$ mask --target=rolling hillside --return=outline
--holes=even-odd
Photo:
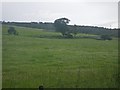
[[[40,84],[47,88],[113,88],[117,87],[118,61],[118,40],[117,38],[113,38],[113,40],[106,41],[102,40],[97,40],[89,38],[68,39],[64,39],[56,38],[55,37],[62,35],[59,33],[53,32],[49,32],[42,29],[39,29],[23,27],[14,26],[19,35],[10,35],[7,33],[8,25],[3,25],[3,51],[2,49],[3,55],[3,73],[3,88],[38,88]],[[83,35],[90,35],[88,34],[79,34],[80,36]],[[54,38],[53,38],[48,38],[51,37],[54,36]]]

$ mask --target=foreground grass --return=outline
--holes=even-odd
[[[75,88],[104,88],[117,87],[117,80],[116,82],[118,64],[117,59],[118,61],[118,47],[117,40],[115,37],[113,40],[109,41],[104,41],[92,39],[59,39],[39,38],[34,36],[45,35],[60,35],[59,33],[51,32],[47,32],[42,30],[36,29],[19,27],[15,27],[19,34],[18,36],[9,35],[7,34],[7,30],[8,26],[3,26],[3,88],[18,88],[22,87],[27,88],[35,88],[39,86],[39,85],[43,85],[46,87],[53,88],[62,88],[66,87]]]

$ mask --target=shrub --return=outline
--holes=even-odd
[[[18,31],[17,33],[14,27],[9,27],[8,32],[8,34],[18,35]]]
[[[73,38],[73,35],[71,34],[65,34],[64,37],[67,38]]]
[[[111,35],[101,35],[100,39],[101,38],[103,40],[111,40],[113,39],[109,36]]]

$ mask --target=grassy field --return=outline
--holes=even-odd
[[[3,60],[3,88],[36,88],[40,85],[42,85],[47,88],[101,88],[112,88],[117,87],[117,80],[116,82],[118,63],[118,40],[117,38],[113,38],[113,40],[108,41],[91,39],[87,38],[75,39],[67,39],[49,38],[50,36],[54,36],[56,37],[60,35],[60,33],[53,32],[49,32],[39,29],[28,28],[22,27],[15,27],[15,28],[19,33],[18,37],[13,35],[8,35],[7,31],[8,27],[4,25],[3,28]],[[40,36],[49,36],[48,38],[42,37]],[[78,34],[81,35],[86,35],[84,34]]]

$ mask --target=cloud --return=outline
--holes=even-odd
[[[12,3],[12,2],[10,3],[6,2],[8,3],[3,3],[3,20],[16,21],[43,21],[52,22],[56,19],[58,18],[65,17],[71,20],[70,24],[85,25],[97,25],[95,26],[105,24],[103,25],[107,27],[109,25],[104,23],[108,22],[106,23],[113,21],[117,21],[118,13],[118,9],[117,5],[119,4],[112,2],[100,2],[102,3],[94,2],[81,2],[83,3],[77,2],[70,3],[68,2],[63,2],[59,3],[55,2],[39,2],[29,3],[25,2],[21,3],[16,2]]]

